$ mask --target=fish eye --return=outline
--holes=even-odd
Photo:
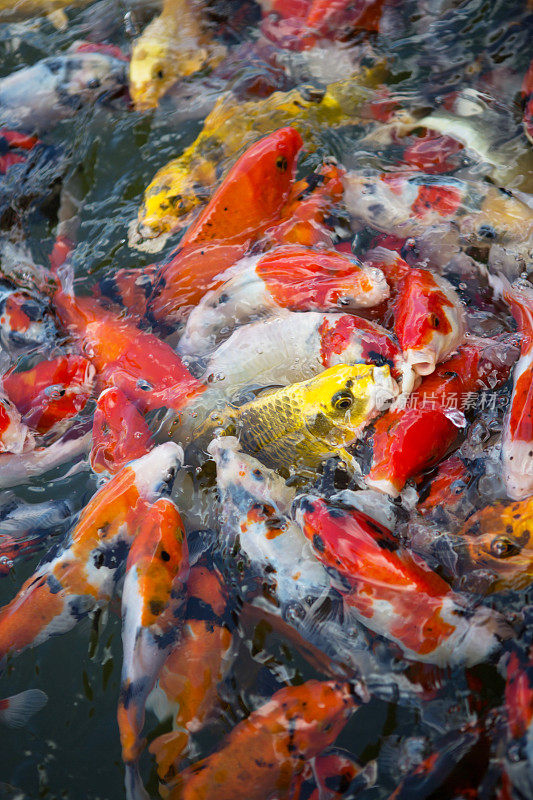
[[[335,394],[332,399],[332,404],[335,409],[339,411],[345,411],[349,409],[353,404],[354,400],[353,395],[349,391],[340,391]]]
[[[276,160],[276,166],[279,170],[283,172],[287,170],[288,166],[288,162],[287,159],[283,156],[279,156]]]
[[[440,318],[436,315],[432,315],[431,319],[431,323],[433,327],[438,328],[440,325]]]
[[[96,89],[100,87],[101,83],[100,79],[96,78],[91,78],[87,83],[87,87],[90,89]]]
[[[164,77],[164,70],[160,68],[156,71],[155,76],[157,78],[161,81]]]
[[[503,537],[497,537],[492,541],[490,548],[491,554],[496,558],[507,558],[519,554],[520,548],[512,541]]]

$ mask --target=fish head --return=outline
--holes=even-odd
[[[169,232],[176,228],[180,218],[186,215],[206,199],[206,194],[202,187],[190,174],[185,160],[180,157],[172,160],[158,171],[146,189],[142,203],[139,209],[136,225],[136,233],[144,240],[148,240]],[[216,178],[214,167],[207,176],[213,184]]]
[[[521,527],[514,532],[511,524],[502,529],[501,522],[498,528],[496,519],[494,528],[487,532],[478,533],[475,522],[468,528],[457,548],[459,559],[459,570],[466,575],[472,570],[486,570],[494,576],[494,581],[491,585],[490,591],[509,589],[519,590],[529,586],[533,573],[533,536],[529,529]]]
[[[76,101],[82,104],[93,101],[104,95],[115,95],[127,86],[126,62],[102,53],[94,52],[81,52],[69,56],[66,62],[65,84],[62,88],[72,102]]]
[[[184,463],[184,456],[183,449],[174,442],[166,442],[152,449],[148,454],[129,463],[128,468],[134,472],[136,484],[140,494],[149,502],[153,502],[163,494],[170,494],[178,471]]]
[[[202,47],[195,37],[185,36],[166,18],[159,17],[154,20],[133,44],[129,75],[131,97],[137,110],[144,111],[156,108],[161,98],[177,80],[195,73],[202,69],[209,59],[210,53],[207,47]]]
[[[398,298],[395,315],[395,331],[407,364],[419,376],[429,375],[435,370],[436,364],[457,348],[463,339],[465,331],[465,313],[460,300],[452,286],[443,279],[427,270],[413,268],[404,280]]]
[[[379,409],[383,409],[398,394],[398,389],[387,365],[380,367],[364,364],[346,365],[340,364],[330,368],[305,384],[302,397],[303,411],[308,429],[320,438],[327,440],[330,433],[337,437],[340,431],[343,441],[354,440],[365,425]]]
[[[345,175],[343,180],[345,189],[344,198],[347,209],[352,217],[377,229],[387,232],[393,232],[410,222],[410,207],[416,196],[416,192],[404,175],[372,175],[350,172]]]
[[[275,472],[269,469],[251,456],[243,452],[237,438],[230,436],[220,436],[212,440],[206,449],[216,463],[217,471],[217,484],[219,491],[226,492],[233,489],[247,494],[257,503],[274,505],[279,513],[283,513],[287,510],[294,496],[295,490],[287,486],[284,480]]]

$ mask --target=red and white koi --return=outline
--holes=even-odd
[[[137,764],[143,745],[141,734],[144,725],[146,700],[154,686],[160,671],[180,634],[185,600],[185,584],[189,571],[187,542],[182,521],[176,506],[170,499],[160,498],[148,509],[129,552],[122,596],[122,626],[123,660],[118,715],[123,760],[126,768],[125,784],[127,800],[140,800],[149,797],[142,785]]]
[[[377,305],[389,296],[389,287],[382,273],[373,267],[363,268],[359,262],[335,252],[316,252],[306,248],[291,247],[278,249],[258,257],[245,259],[220,276],[225,281],[217,289],[207,293],[199,304],[192,310],[179,345],[179,352],[186,354],[203,355],[213,349],[223,332],[226,336],[236,327],[259,317],[275,313],[282,309],[294,311],[350,311]]]
[[[503,617],[485,607],[473,608],[460,596],[421,559],[402,546],[390,531],[362,512],[328,505],[323,499],[312,495],[304,495],[296,500],[296,518],[317,555],[327,567],[336,571],[343,582],[340,586],[346,604],[368,628],[398,644],[406,658],[440,665],[472,665],[484,661],[499,648],[501,639],[512,634]]]
[[[344,178],[346,205],[356,224],[362,223],[389,234],[402,238],[415,237],[420,258],[429,259],[432,266],[440,267],[446,265],[465,243],[487,248],[489,252],[489,263],[500,257],[502,248],[515,259],[515,266],[528,261],[533,233],[533,212],[527,205],[511,195],[480,181],[464,181],[454,177],[429,175],[418,172],[397,172],[370,176],[348,172]]]
[[[161,670],[156,688],[152,691],[147,704],[161,720],[172,716],[172,731],[159,736],[151,742],[149,749],[156,759],[158,773],[161,780],[167,782],[175,777],[182,757],[186,754],[192,735],[202,729],[208,720],[216,703],[218,687],[231,666],[235,652],[233,645],[233,626],[228,609],[228,592],[222,576],[214,564],[204,558],[191,569],[187,586],[188,601],[181,633]]]
[[[299,686],[291,686],[278,690],[272,698],[235,727],[217,751],[184,770],[178,777],[168,796],[168,800],[192,800],[200,797],[204,800],[234,800],[238,797],[245,797],[249,800],[267,800],[276,794],[286,795],[294,779],[304,768],[306,760],[312,758],[333,743],[356,708],[360,696],[365,701],[369,698],[363,687],[354,688],[348,683],[310,680]]]
[[[130,461],[141,457],[150,451],[153,446],[150,430],[143,416],[119,388],[112,387],[102,392],[97,401],[93,421],[90,461],[93,471],[97,473],[106,471],[110,474],[115,474]]]
[[[25,582],[14,599],[0,610],[0,660],[9,654],[15,654],[45,641],[52,635],[67,632],[84,616],[94,609],[105,605],[110,599],[129,548],[149,507],[168,489],[183,461],[183,450],[177,445],[171,442],[161,445],[143,457],[125,467],[97,492],[80,515],[79,520],[62,545],[51,550],[47,558]]]
[[[393,496],[397,496],[410,478],[416,478],[425,470],[439,462],[458,438],[459,431],[467,426],[467,422],[460,405],[463,399],[483,389],[492,390],[503,384],[508,377],[512,366],[508,359],[510,352],[507,344],[487,339],[476,340],[472,336],[468,343],[459,347],[458,354],[439,364],[434,372],[423,379],[419,387],[402,404],[389,410],[375,422],[373,440],[373,452],[371,468],[364,481],[370,486]]]
[[[285,312],[281,315],[251,323],[238,329],[216,349],[207,362],[201,380],[221,390],[228,396],[247,385],[284,385],[308,379],[328,368],[340,364],[374,363],[378,366],[389,365],[393,377],[397,380],[403,376],[410,378],[400,350],[391,334],[376,323],[352,315],[311,312]],[[241,353],[239,359],[235,358],[235,352]]]
[[[513,387],[509,410],[505,421],[502,446],[502,457],[505,482],[508,496],[516,500],[524,499],[533,493],[533,288],[517,284],[505,290],[504,295],[516,320],[521,338],[521,348],[520,357],[515,367],[513,377]]]
[[[2,377],[5,391],[23,416],[25,422],[34,430],[41,434],[52,431],[56,432],[67,425],[69,420],[82,410],[92,395],[95,375],[95,369],[88,360],[80,356],[61,356],[54,359],[40,362],[30,370],[22,371],[11,370]]]
[[[22,348],[30,348],[47,343],[56,336],[56,328],[49,313],[46,303],[26,292],[10,289],[1,290],[0,309],[0,342],[9,351],[18,351]]]
[[[426,269],[412,269],[401,283],[395,306],[395,320],[394,329],[406,363],[413,371],[415,375],[421,377],[432,373],[438,362],[442,361],[462,343],[465,332],[465,311],[457,294],[451,285],[444,279]],[[411,391],[412,386],[402,385],[403,391]]]

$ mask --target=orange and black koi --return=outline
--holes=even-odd
[[[459,568],[462,574],[467,576],[474,568],[493,575],[487,590],[491,592],[508,589],[521,590],[529,587],[533,576],[533,497],[521,501],[496,503],[483,508],[470,516],[459,532],[460,542],[456,549],[459,557]]]
[[[2,377],[5,391],[23,416],[24,421],[34,430],[41,434],[47,433],[66,420],[70,419],[82,410],[92,395],[95,371],[93,366],[87,359],[80,356],[61,356],[51,360],[40,362],[30,370],[22,371],[11,370]]]
[[[185,583],[189,573],[188,549],[182,520],[174,503],[169,498],[160,498],[148,509],[129,552],[122,596],[122,626],[123,660],[120,695],[117,714],[122,748],[122,756],[126,766],[126,795],[129,800],[146,797],[138,770],[137,763],[144,744],[140,737],[144,725],[146,701],[169,654],[180,635],[185,599]]]
[[[188,599],[180,639],[175,644],[160,672],[158,683],[150,698],[151,708],[162,718],[172,715],[172,731],[159,736],[151,742],[149,750],[155,756],[159,777],[165,783],[175,778],[182,758],[187,752],[191,736],[205,725],[217,701],[217,688],[233,661],[233,623],[229,612],[227,588],[220,573],[214,564],[204,558],[191,569],[187,586]]]
[[[170,800],[235,800],[238,796],[250,800],[267,800],[278,792],[282,796],[287,793],[295,776],[303,770],[306,760],[312,758],[333,743],[357,707],[358,694],[349,683],[310,680],[299,686],[291,686],[278,690],[270,700],[237,725],[216,752],[184,770],[178,777],[168,796]],[[368,699],[363,688],[363,699]]]
[[[62,545],[51,549],[46,559],[23,585],[14,599],[0,610],[0,662],[7,654],[15,654],[45,641],[52,635],[68,631],[83,617],[91,611],[106,604],[110,599],[129,548],[149,507],[162,493],[167,491],[183,461],[183,450],[177,445],[170,442],[161,445],[142,458],[130,463],[97,492],[80,515],[79,520]]]
[[[504,383],[508,377],[511,367],[506,361],[506,346],[504,342],[471,338],[469,343],[459,347],[457,355],[438,365],[434,373],[425,377],[417,390],[411,394],[405,408],[397,407],[386,412],[375,424],[373,439],[373,453],[371,467],[365,481],[368,485],[394,496],[398,495],[410,478],[415,478],[442,459],[457,439],[460,429],[466,426],[466,420],[460,408],[462,398],[468,394],[489,388],[493,390]]]
[[[90,456],[91,467],[96,474],[105,471],[113,475],[130,461],[139,458],[149,452],[152,447],[151,432],[143,416],[119,388],[112,387],[103,391],[97,400],[92,429],[93,441]]]
[[[295,501],[296,517],[317,556],[328,567],[338,573],[343,582],[340,589],[346,603],[368,628],[398,644],[407,658],[439,665],[476,664],[488,658],[499,646],[499,636],[511,635],[503,619],[487,608],[472,609],[419,557],[402,546],[389,530],[359,510],[346,510],[329,505],[323,500],[312,495],[304,495]]]

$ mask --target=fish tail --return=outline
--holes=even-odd
[[[126,800],[150,800],[150,796],[147,792],[142,781],[139,771],[137,762],[125,764],[125,782]]]
[[[14,728],[23,727],[32,716],[44,707],[49,699],[43,691],[36,689],[29,689],[12,696],[0,702],[0,721],[9,726]]]

